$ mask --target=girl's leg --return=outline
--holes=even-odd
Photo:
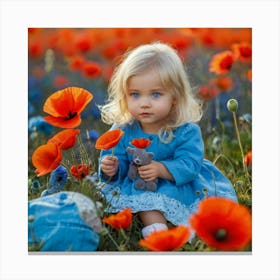
[[[168,229],[167,224],[167,222],[164,216],[159,211],[155,210],[151,210],[151,211],[140,212],[139,215],[144,225],[144,227],[142,230],[142,234],[144,238],[148,235],[155,231],[161,230]]]
[[[150,210],[152,211],[139,212],[139,216],[142,221],[145,227],[146,226],[151,225],[151,224],[156,223],[160,223],[167,224],[167,222],[165,218],[161,212],[156,210]]]

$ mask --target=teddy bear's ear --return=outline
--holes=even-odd
[[[147,155],[149,159],[152,159],[154,155],[152,152],[147,152]]]
[[[133,154],[134,149],[130,147],[127,147],[126,150],[129,154]]]

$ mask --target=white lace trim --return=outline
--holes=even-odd
[[[140,211],[158,210],[162,212],[166,219],[170,222],[175,225],[188,225],[188,220],[191,214],[195,212],[198,204],[200,200],[198,199],[191,205],[187,207],[178,201],[163,194],[146,191],[141,194],[133,195],[125,195],[120,193],[120,188],[110,185],[102,183],[101,191],[106,198],[108,205],[104,212],[114,213],[118,212],[126,208],[131,208],[133,213],[136,213]]]

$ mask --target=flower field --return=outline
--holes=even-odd
[[[251,251],[252,167],[252,30],[247,28],[87,28],[29,28],[28,35],[28,201],[63,191],[79,192],[87,196],[95,203],[100,205],[98,215],[102,226],[96,251],[182,251],[200,252],[219,251]],[[156,41],[165,42],[176,48],[186,67],[194,92],[204,103],[204,115],[199,123],[205,144],[205,157],[213,162],[232,182],[238,197],[238,203],[212,197],[201,201],[198,212],[191,218],[191,225],[196,234],[192,239],[189,227],[180,226],[161,232],[154,233],[143,241],[141,234],[142,225],[138,216],[131,213],[129,208],[111,216],[104,212],[107,205],[102,196],[102,190],[97,187],[95,175],[98,170],[98,160],[100,149],[113,149],[122,135],[118,131],[111,135],[105,134],[109,127],[101,121],[98,106],[106,103],[108,83],[115,67],[121,60],[124,52],[141,44]],[[29,246],[29,251],[39,251],[43,243],[34,243]],[[33,219],[29,217],[28,223],[34,223]]]

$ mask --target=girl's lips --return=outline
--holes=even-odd
[[[148,117],[152,115],[151,113],[142,113],[141,112],[140,117]]]

